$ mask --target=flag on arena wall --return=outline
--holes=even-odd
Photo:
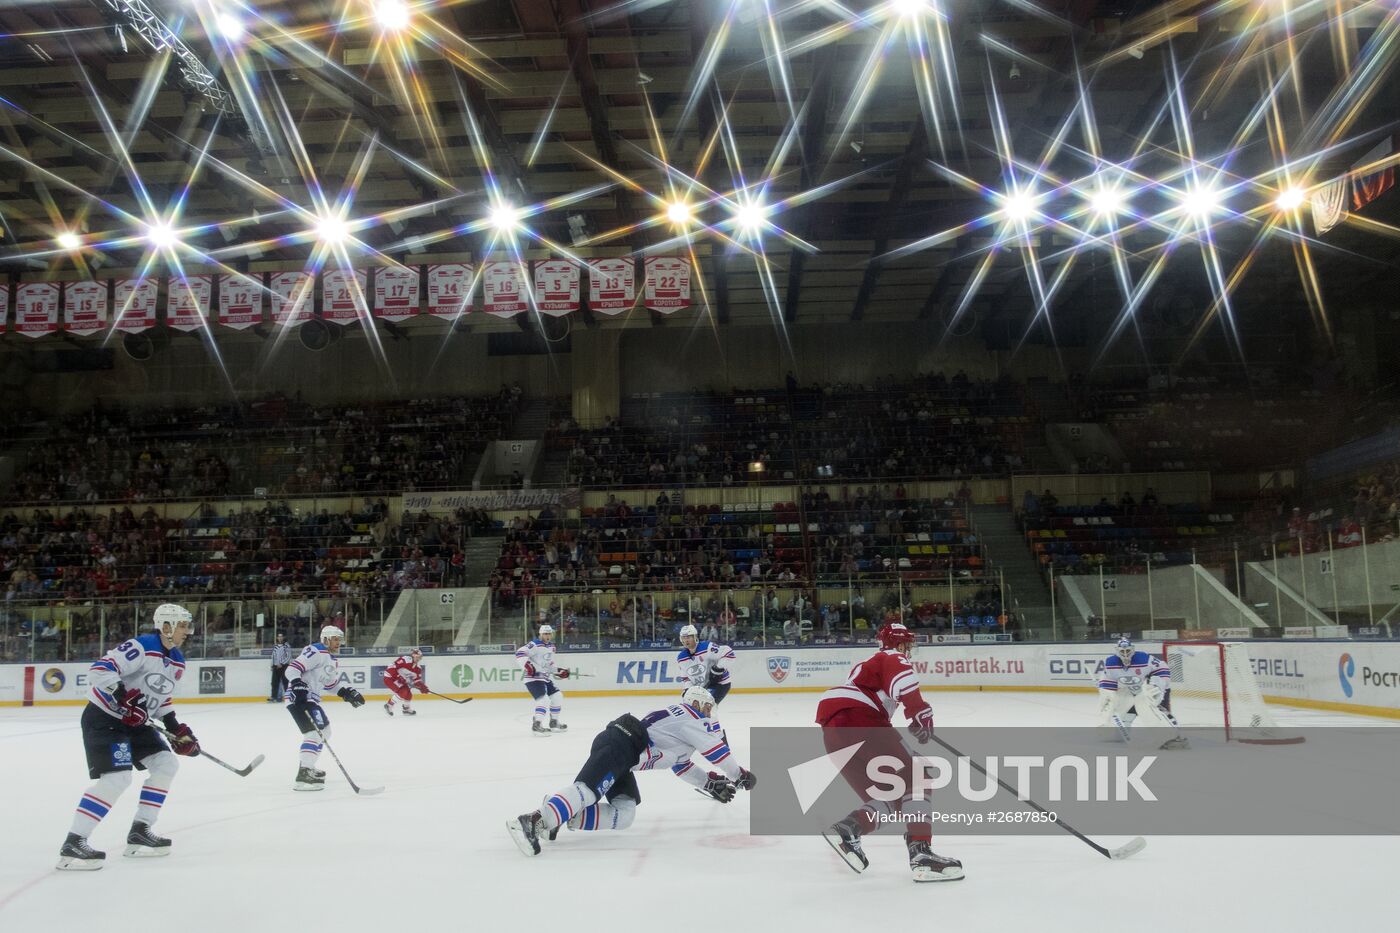
[[[636,299],[635,284],[635,263],[631,257],[594,259],[588,261],[590,285],[589,294],[589,309],[608,314],[616,314],[631,308]]]
[[[474,287],[472,267],[466,264],[433,264],[428,266],[428,287],[427,314],[435,316],[452,318],[471,311]]]
[[[486,261],[482,267],[484,305],[483,310],[487,313],[502,317],[508,317],[526,310],[527,306],[525,272],[522,263],[515,261]]]
[[[173,329],[189,332],[206,326],[212,297],[212,277],[208,275],[191,275],[183,277],[172,275],[168,285],[166,319],[167,326]]]
[[[1383,160],[1392,155],[1395,150],[1395,137],[1384,138],[1352,165],[1352,187],[1351,210],[1358,211],[1395,185],[1395,170],[1393,164],[1368,172],[1359,171]]]
[[[690,267],[687,260],[670,257],[648,257],[645,262],[645,285],[644,304],[647,309],[667,313],[690,306]]]
[[[1350,187],[1349,179],[1344,176],[1325,183],[1310,194],[1311,213],[1316,234],[1320,236],[1334,227],[1346,216]]]
[[[274,274],[269,282],[272,295],[272,319],[275,324],[295,324],[311,320],[314,316],[313,299],[314,277],[309,271],[293,271]]]
[[[219,323],[230,328],[242,330],[262,322],[263,291],[260,281],[243,275],[223,274],[220,283],[220,297],[218,317]]]
[[[420,293],[418,267],[393,266],[376,269],[374,293],[375,297],[374,316],[391,321],[402,321],[418,314]]]
[[[538,311],[549,315],[560,316],[579,310],[580,306],[580,270],[576,264],[567,260],[549,260],[535,263],[535,294]]]
[[[68,283],[64,290],[64,329],[71,333],[84,336],[100,332],[105,328],[108,317],[108,283],[104,281],[81,281]]]
[[[115,311],[115,329],[125,333],[140,333],[154,326],[157,318],[159,283],[153,278],[118,280],[115,285],[113,304]]]
[[[366,270],[331,269],[323,273],[322,320],[343,325],[357,321],[367,314],[366,304],[367,276]]]
[[[8,323],[10,288],[9,284],[7,283],[0,283],[0,332],[4,331]]]
[[[16,305],[15,328],[17,332],[35,338],[54,332],[58,329],[59,313],[59,287],[51,283],[26,283],[19,286],[16,293]]]

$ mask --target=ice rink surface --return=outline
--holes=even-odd
[[[529,734],[529,698],[515,701],[482,699],[460,706],[441,701],[419,702],[420,716],[388,718],[374,698],[359,710],[331,702],[332,742],[358,783],[387,785],[381,797],[356,798],[326,754],[327,789],[316,794],[291,791],[299,736],[281,704],[188,704],[179,710],[211,752],[239,765],[264,752],[267,762],[245,779],[196,759],[184,759],[157,829],[174,840],[170,858],[133,860],[120,855],[136,804],[139,776],[91,839],[109,858],[99,872],[58,872],[52,868],[76,804],[87,784],[76,707],[0,710],[0,756],[8,805],[0,864],[0,930],[219,931],[272,930],[399,931],[557,929],[564,931],[873,929],[895,920],[943,930],[1082,931],[1105,928],[1259,931],[1369,928],[1394,912],[1388,882],[1400,860],[1400,837],[1151,837],[1144,853],[1111,863],[1065,833],[1047,837],[935,836],[934,850],[963,860],[968,878],[956,883],[914,885],[898,836],[868,839],[871,869],[857,877],[817,838],[748,836],[748,796],[726,806],[705,800],[667,772],[638,775],[643,798],[633,829],[620,833],[564,833],[535,860],[521,856],[502,826],[509,816],[538,807],[544,794],[572,780],[596,731],[615,715],[664,707],[664,697],[567,698],[568,734],[537,739]],[[941,725],[1089,725],[1096,702],[1089,694],[932,692],[927,695]],[[731,695],[718,711],[741,763],[748,763],[748,726],[809,724],[818,695]],[[1381,722],[1274,707],[1283,724]]]

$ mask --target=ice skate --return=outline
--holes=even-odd
[[[507,822],[506,827],[516,845],[524,855],[532,857],[540,854],[541,848],[539,838],[539,832],[541,828],[541,815],[538,810],[519,816]]]
[[[104,867],[106,854],[91,847],[85,838],[73,833],[69,833],[60,851],[60,857],[56,866],[57,870],[82,871],[93,871]]]
[[[1165,741],[1158,747],[1162,750],[1173,750],[1190,749],[1189,740],[1184,736],[1179,735]]]
[[[417,711],[406,706],[402,710],[402,714],[406,716],[417,716]]]
[[[123,853],[125,857],[147,858],[168,856],[171,851],[171,840],[154,834],[148,823],[137,821],[131,825],[127,840],[127,846]]]
[[[862,873],[869,864],[860,842],[860,836],[857,826],[853,821],[846,819],[834,824],[821,835],[855,873]]]
[[[910,865],[913,876],[913,880],[917,883],[961,880],[964,876],[962,863],[955,859],[944,857],[932,852],[928,841],[921,840],[908,842]]]
[[[319,791],[324,789],[324,772],[313,769],[303,767],[298,769],[293,788],[296,791]]]
[[[537,720],[532,723],[532,733],[537,737],[546,737],[553,734],[550,729]]]
[[[391,717],[395,714],[392,706],[390,703],[386,702],[383,707],[387,715]]]
[[[552,732],[567,732],[568,726],[559,722],[557,719],[551,719],[549,723],[549,730]]]

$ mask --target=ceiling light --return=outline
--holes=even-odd
[[[55,239],[56,244],[62,249],[70,252],[79,250],[82,245],[82,241],[78,234],[72,231],[63,231],[58,234]]]
[[[145,233],[145,238],[150,246],[157,250],[169,250],[174,248],[177,242],[177,234],[169,224],[162,221],[157,221],[146,226]]]
[[[1121,212],[1125,204],[1125,198],[1123,192],[1116,186],[1101,187],[1092,193],[1088,198],[1090,206],[1094,213],[1103,216],[1111,216]]]
[[[349,227],[343,218],[330,215],[324,215],[317,220],[315,231],[318,239],[324,244],[333,245],[340,243],[346,239],[349,233]]]
[[[677,200],[669,204],[666,212],[668,220],[675,225],[685,225],[691,218],[691,210],[688,204],[682,201]]]
[[[912,18],[924,13],[927,9],[927,4],[926,0],[891,0],[891,5],[895,12],[902,17],[908,18]]]
[[[1219,207],[1220,201],[1219,194],[1212,187],[1201,185],[1186,192],[1181,199],[1181,207],[1189,215],[1200,218],[1206,217],[1212,213]]]
[[[239,41],[245,33],[245,27],[241,18],[234,13],[225,11],[219,13],[216,17],[216,26],[219,33],[224,39],[231,43]]]
[[[740,205],[734,215],[734,220],[740,230],[751,234],[760,231],[766,222],[767,210],[763,205],[757,202],[750,202]]]
[[[1035,201],[1029,192],[1014,190],[1003,197],[1002,213],[1008,220],[1017,221],[1024,221],[1032,217],[1035,212]]]
[[[408,6],[401,0],[378,0],[374,4],[374,16],[380,27],[387,32],[398,32],[407,28],[411,18]]]
[[[1300,188],[1290,187],[1279,192],[1274,202],[1276,208],[1281,211],[1289,212],[1294,211],[1301,207],[1305,199],[1305,194]]]
[[[513,206],[506,204],[500,204],[492,208],[489,218],[491,225],[500,233],[509,233],[518,226],[520,219],[519,213]]]

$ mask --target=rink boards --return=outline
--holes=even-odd
[[[1259,685],[1270,701],[1300,706],[1400,719],[1400,644],[1339,641],[1248,642],[1248,649]],[[1111,650],[1107,646],[1078,643],[968,644],[922,646],[912,660],[925,690],[1092,691],[1094,666]],[[736,649],[737,660],[730,668],[737,693],[818,691],[842,682],[851,666],[869,656],[870,646],[806,648],[786,647]],[[628,694],[667,694],[680,689],[673,651],[561,652],[557,655],[559,664],[587,676],[560,681],[560,687],[574,696],[612,696]],[[510,653],[425,656],[428,684],[436,691],[455,697],[520,697],[522,672]],[[0,664],[0,707],[75,704],[87,701],[89,663]],[[265,658],[192,660],[176,693],[181,702],[265,701],[269,687],[269,663]],[[385,694],[381,672],[394,656],[344,655],[340,661],[343,682],[371,696]],[[1143,649],[1160,652],[1160,644],[1142,642]]]

